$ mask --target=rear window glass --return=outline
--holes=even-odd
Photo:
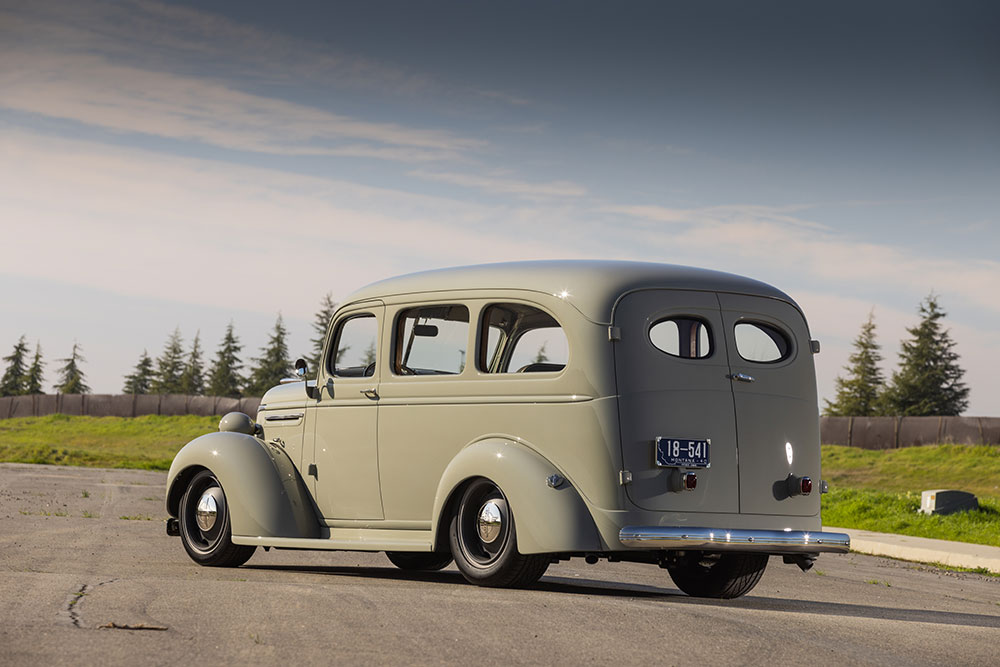
[[[649,330],[649,337],[652,344],[660,350],[670,355],[685,358],[706,358],[712,353],[711,336],[708,324],[700,319],[688,317],[672,317],[655,323]]]
[[[490,305],[484,312],[481,332],[479,366],[481,371],[493,373],[524,373],[557,372],[563,369],[568,360],[569,352],[568,340],[561,326],[551,315],[537,308],[525,304],[504,303]]]
[[[737,350],[741,357],[748,361],[763,363],[777,362],[787,358],[791,351],[788,337],[775,327],[764,323],[742,322],[735,325],[735,338]]]

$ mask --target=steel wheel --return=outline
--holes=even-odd
[[[458,567],[467,580],[478,585],[501,587],[512,587],[528,585],[536,581],[544,572],[548,565],[548,558],[543,555],[524,555],[517,552],[515,521],[506,498],[500,489],[489,480],[479,479],[472,482],[465,490],[452,519],[449,537],[453,556]]]
[[[182,543],[191,558],[202,565],[235,567],[245,563],[255,551],[255,547],[234,545],[231,540],[230,513],[223,488],[213,473],[204,469],[191,479],[180,502],[179,513],[179,525]]]

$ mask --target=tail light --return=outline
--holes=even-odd
[[[685,472],[683,475],[683,481],[684,489],[689,491],[694,490],[697,486],[697,477],[696,473],[692,472]]]
[[[812,482],[811,477],[805,476],[800,479],[800,490],[802,495],[809,495],[812,490]]]

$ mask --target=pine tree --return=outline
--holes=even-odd
[[[312,326],[317,337],[311,339],[313,346],[312,355],[308,358],[309,368],[314,377],[315,377],[323,362],[322,358],[323,348],[326,338],[327,330],[331,320],[336,311],[337,303],[332,300],[332,293],[328,292],[323,298],[321,302],[321,308],[316,314]]]
[[[230,322],[217,351],[216,358],[209,372],[207,391],[209,395],[236,398],[242,397],[241,388],[243,381],[240,372],[243,365],[238,355],[242,349],[238,338],[234,332],[234,324]]]
[[[163,352],[157,360],[157,367],[151,387],[151,392],[157,394],[173,394],[182,393],[181,386],[181,377],[184,367],[184,356],[181,333],[178,326],[170,336],[165,344]]]
[[[0,381],[0,396],[12,396],[25,394],[28,370],[25,361],[28,349],[23,334],[15,345],[11,354],[2,359],[7,363],[6,369]]]
[[[544,342],[539,348],[534,359],[533,363],[544,363],[549,361],[549,358],[547,354],[546,349],[547,342]]]
[[[204,374],[202,358],[202,352],[200,346],[200,330],[193,340],[191,348],[180,379],[180,393],[191,395],[203,395],[205,387]]]
[[[283,319],[279,313],[273,330],[265,347],[261,348],[261,356],[254,359],[255,367],[248,381],[247,394],[253,396],[262,396],[270,388],[279,384],[281,379],[293,376],[293,368],[288,356],[288,347],[286,342],[287,332],[283,324]]]
[[[876,342],[874,313],[872,310],[854,341],[855,352],[848,358],[849,365],[843,367],[847,374],[847,378],[839,376],[835,379],[836,397],[834,401],[826,401],[825,414],[832,416],[871,416],[879,414],[882,408],[880,397],[884,389],[885,377],[878,364],[883,358],[880,352],[880,345]]]
[[[54,386],[55,392],[63,394],[90,394],[90,387],[86,384],[84,375],[79,365],[86,360],[80,352],[80,346],[74,342],[70,358],[60,359],[65,364],[58,370],[59,382]]]
[[[149,394],[154,377],[153,362],[148,355],[148,351],[144,349],[137,363],[133,372],[125,377],[125,383],[122,391],[126,394]]]
[[[28,370],[25,387],[25,394],[40,394],[44,393],[44,364],[41,351],[40,344],[36,342],[36,348],[32,363]]]
[[[948,330],[943,329],[941,321],[947,314],[940,309],[936,296],[932,292],[919,306],[921,321],[914,327],[906,329],[912,338],[902,341],[899,369],[895,372],[883,398],[888,412],[904,416],[925,416],[958,415],[967,407],[969,390],[962,380],[965,372],[958,364],[959,355],[954,351],[955,343],[951,338]]]

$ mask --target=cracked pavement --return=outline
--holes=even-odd
[[[188,559],[178,539],[165,535],[164,472],[0,464],[0,665],[75,664],[174,664],[184,661],[265,664],[294,660],[308,664],[375,662],[392,664],[478,662],[549,664],[626,662],[643,664],[799,662],[881,664],[995,664],[1000,628],[1000,578],[946,572],[909,563],[859,555],[821,555],[814,570],[805,574],[773,557],[759,586],[744,598],[730,601],[696,600],[679,593],[665,572],[653,566],[603,562],[588,566],[580,559],[551,566],[537,587],[529,590],[482,589],[466,584],[453,565],[441,572],[417,575],[397,570],[380,554],[259,550],[246,566],[236,569],[201,568]]]

